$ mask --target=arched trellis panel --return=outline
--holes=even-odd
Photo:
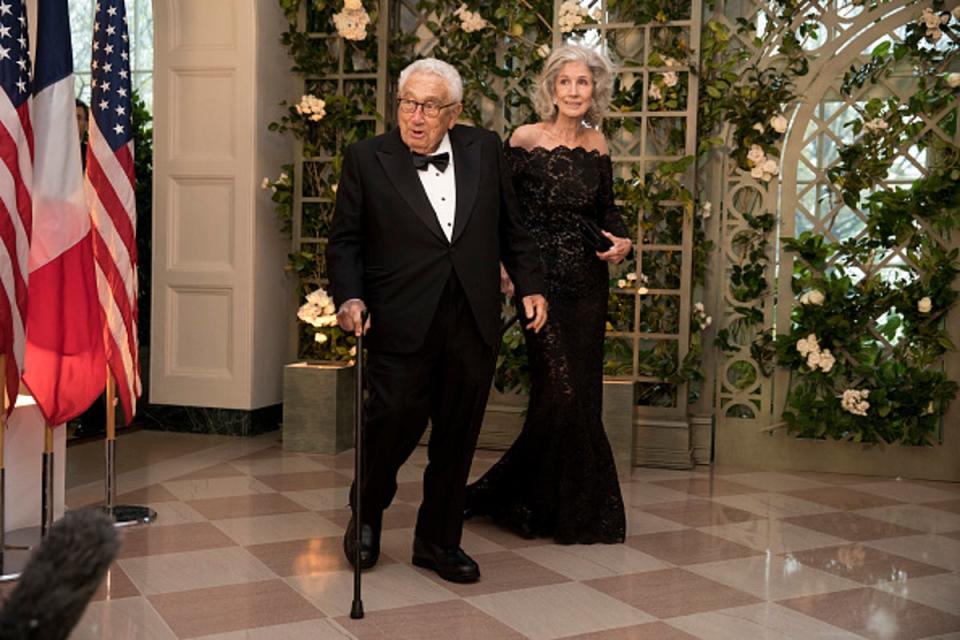
[[[726,161],[720,233],[720,270],[725,275],[746,262],[743,248],[761,237],[768,264],[762,276],[769,293],[749,301],[738,300],[736,286],[720,285],[717,296],[724,326],[732,331],[734,347],[719,359],[716,378],[717,460],[745,465],[762,459],[767,466],[958,479],[955,461],[960,450],[960,409],[955,401],[944,417],[932,447],[866,446],[834,441],[800,440],[786,433],[783,415],[796,372],[772,364],[755,342],[759,329],[788,332],[796,302],[793,282],[797,257],[782,242],[806,231],[834,243],[858,240],[866,231],[865,212],[847,203],[829,173],[840,163],[839,150],[854,139],[847,123],[862,116],[858,112],[869,99],[893,97],[905,103],[919,88],[908,67],[844,95],[840,88],[845,70],[868,61],[872,49],[881,42],[902,40],[905,26],[919,17],[920,5],[901,1],[882,5],[874,11],[855,5],[828,5],[820,17],[821,41],[810,45],[811,72],[798,80],[796,92],[800,97],[782,145],[779,177],[763,184]],[[934,159],[916,145],[918,138],[929,134],[956,145],[958,134],[942,127],[957,106],[952,100],[943,110],[927,118],[900,149],[880,190],[907,186],[927,174]],[[902,247],[894,247],[866,262],[845,265],[858,274],[911,272],[916,267]],[[862,319],[881,352],[892,352],[897,338],[881,330],[882,317]],[[758,328],[737,331],[743,305],[750,306],[763,321]],[[941,237],[918,218],[915,223],[932,239],[949,249],[959,246],[957,238]],[[955,308],[943,321],[956,344],[960,319]],[[941,363],[948,376],[955,380],[960,366],[954,352]],[[775,226],[762,229],[752,222],[765,213],[778,214]]]

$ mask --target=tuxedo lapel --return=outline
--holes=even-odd
[[[409,149],[403,143],[399,134],[400,130],[396,129],[386,137],[377,154],[386,174],[395,188],[414,212],[440,240],[447,244],[447,239],[441,229],[435,212],[425,192],[416,170],[413,165]],[[459,188],[459,177],[457,181]]]
[[[456,209],[453,233],[451,239],[451,243],[455,242],[462,233],[473,210],[480,181],[481,155],[481,146],[477,137],[467,140],[463,139],[464,128],[457,126],[450,131],[450,138],[453,151],[455,171],[456,197]]]

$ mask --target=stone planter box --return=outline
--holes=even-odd
[[[283,448],[292,451],[335,454],[354,446],[355,398],[355,368],[341,363],[324,362],[318,363],[299,362],[285,366],[283,380]]]

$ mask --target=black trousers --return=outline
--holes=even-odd
[[[428,449],[428,463],[424,475],[423,500],[418,513],[416,536],[440,546],[456,546],[460,543],[463,525],[464,490],[483,417],[495,366],[497,347],[487,344],[480,335],[467,299],[456,275],[452,272],[435,313],[425,344],[414,353],[369,352],[367,361],[366,378],[369,394],[366,406],[364,471],[361,520],[379,529],[382,513],[390,504],[397,490],[396,474],[416,447],[429,421],[432,427]]]

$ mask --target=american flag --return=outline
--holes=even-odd
[[[31,189],[32,185],[33,134],[31,122],[31,71],[28,41],[28,28],[24,3],[19,0],[0,0],[0,127],[0,245],[0,354],[6,356],[6,393],[9,400],[8,411],[12,410],[16,400],[25,344],[25,329],[29,246],[32,223]]]
[[[137,278],[135,186],[128,35],[124,0],[100,0],[96,6],[92,51],[91,114],[86,171],[87,193],[94,226],[94,248],[98,293],[105,322],[104,347],[108,365],[117,385],[117,390],[128,424],[135,412],[136,400],[141,391],[137,337]]]

